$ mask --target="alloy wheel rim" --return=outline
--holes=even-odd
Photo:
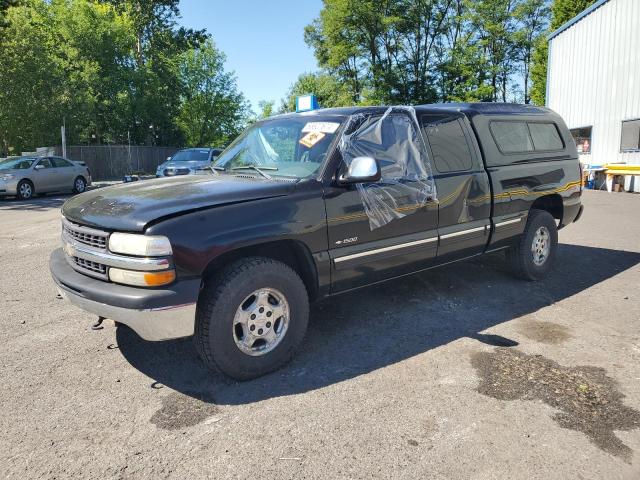
[[[20,192],[22,197],[25,198],[30,198],[32,194],[32,190],[30,185],[27,183],[23,183],[20,187]]]
[[[77,179],[76,182],[75,186],[77,191],[79,192],[83,192],[85,188],[84,183],[81,179]]]
[[[246,297],[239,306],[234,317],[232,329],[233,337],[237,347],[244,353],[251,356],[262,356],[272,351],[281,343],[288,329],[290,314],[290,308],[285,296],[278,290],[271,288],[262,288],[256,290]]]
[[[536,231],[533,238],[531,249],[533,263],[538,266],[544,265],[549,255],[550,249],[550,233],[546,226],[541,226]]]

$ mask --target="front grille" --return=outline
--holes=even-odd
[[[73,260],[76,265],[81,268],[100,275],[101,277],[106,276],[107,269],[106,265],[95,262],[77,257],[73,256]]]
[[[67,221],[63,223],[63,230],[70,238],[80,243],[94,247],[102,250],[106,249],[108,234],[105,232],[101,232],[76,225]]]
[[[62,236],[64,249],[69,263],[76,270],[87,275],[104,280],[108,280],[108,266],[87,258],[85,254],[79,252],[75,249],[83,249],[97,253],[106,253],[109,233],[99,230],[79,225],[71,222],[64,217],[62,222],[63,234]]]
[[[164,171],[164,175],[166,176],[181,175],[187,175],[191,172],[189,168],[178,168],[176,169],[165,169]]]

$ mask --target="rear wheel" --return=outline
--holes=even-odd
[[[256,378],[279,368],[290,360],[301,343],[306,332],[309,313],[308,295],[304,284],[296,272],[286,265],[273,259],[258,257],[251,257],[232,263],[209,282],[200,294],[194,341],[199,354],[207,366],[239,380]]]
[[[17,189],[17,197],[22,200],[27,200],[32,198],[35,192],[33,184],[28,180],[23,180],[18,183]]]
[[[86,182],[84,178],[80,176],[78,176],[74,181],[73,189],[73,193],[83,193],[86,189]]]
[[[540,279],[546,275],[552,268],[556,255],[558,239],[556,222],[552,215],[546,211],[533,209],[529,214],[525,230],[517,243],[509,250],[508,255],[514,273],[521,278],[532,281]]]

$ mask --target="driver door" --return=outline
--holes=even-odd
[[[394,113],[381,121],[379,117],[370,121],[378,123],[380,136],[375,151],[375,158],[381,166],[382,179],[372,185],[339,185],[337,179],[346,169],[342,151],[336,152],[341,158],[337,159],[334,180],[324,193],[328,224],[329,250],[332,275],[332,293],[340,292],[397,276],[414,272],[432,265],[435,260],[438,243],[437,239],[438,206],[436,201],[420,197],[425,184],[411,176],[402,177],[399,173],[404,168],[407,156],[416,155],[415,147],[404,150],[400,146],[422,141],[415,122],[407,113]],[[356,151],[362,146],[371,145],[371,138],[356,139],[354,147]],[[412,162],[426,162],[426,150],[422,148],[418,158],[408,158]]]
[[[42,193],[54,191],[58,186],[58,178],[56,174],[56,170],[53,165],[50,158],[41,158],[34,167],[33,174],[33,181],[36,193]]]

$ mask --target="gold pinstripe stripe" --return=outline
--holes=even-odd
[[[527,189],[509,190],[493,195],[493,200],[512,197],[513,196],[539,196],[556,193],[560,193],[580,186],[581,181],[577,180],[566,184],[557,188],[535,192]],[[328,219],[328,222],[336,222],[368,217],[365,212],[362,212]],[[438,204],[445,205],[458,195],[467,183],[463,183],[447,196],[437,201]],[[402,213],[407,211],[416,210],[426,205],[422,204],[414,204],[393,209],[397,212]],[[491,198],[491,195],[485,195],[469,200],[468,203],[481,203]]]

